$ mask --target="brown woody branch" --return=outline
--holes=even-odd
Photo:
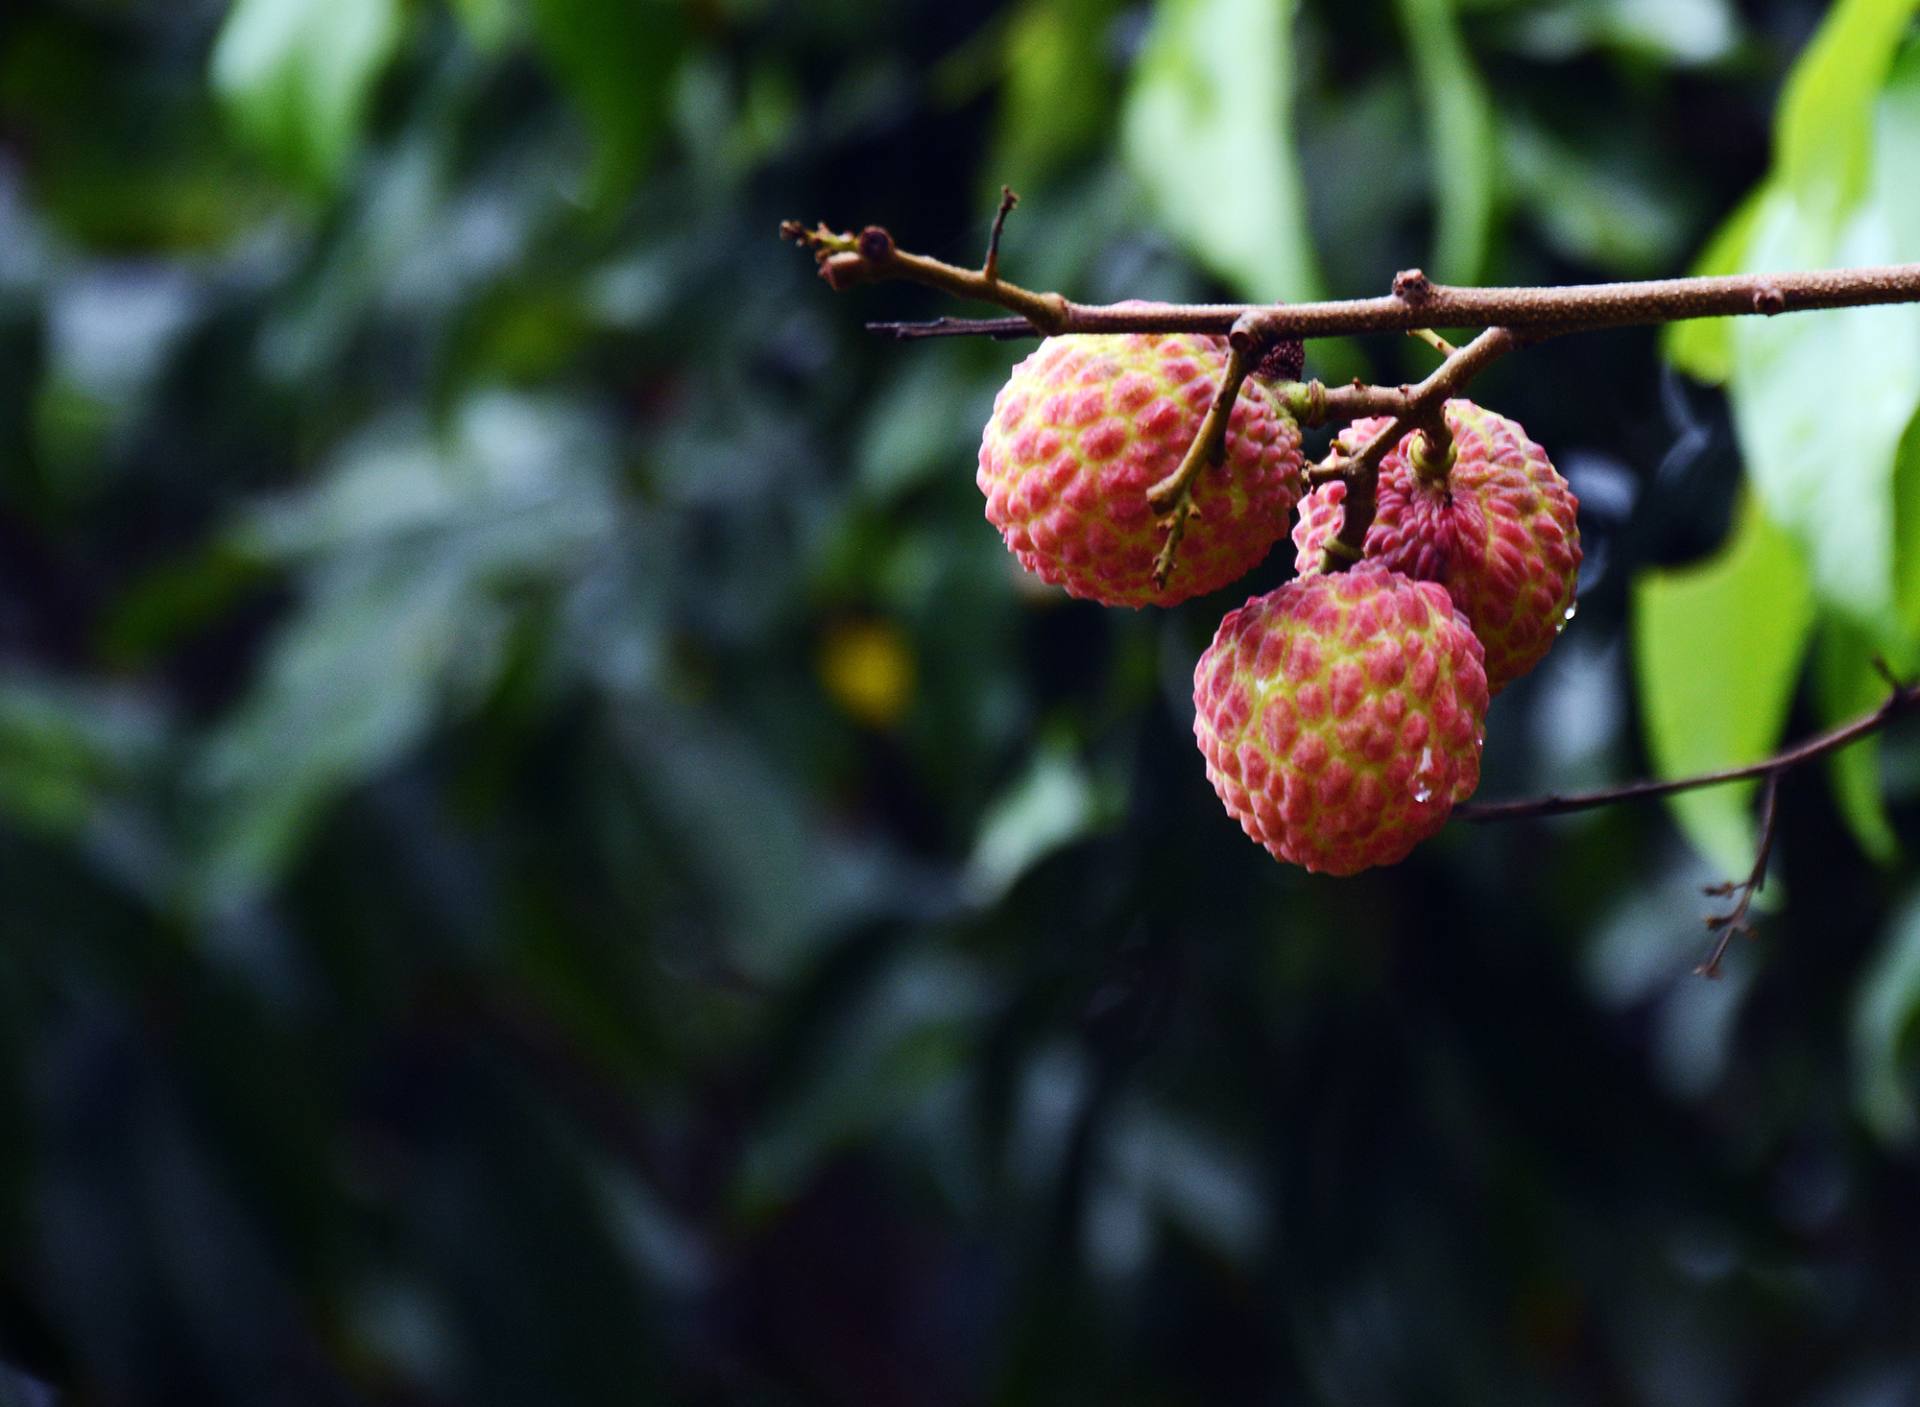
[[[1778,775],[1841,750],[1862,739],[1878,733],[1895,720],[1920,706],[1920,683],[1893,683],[1888,697],[1872,711],[1757,762],[1676,779],[1651,779],[1583,792],[1551,794],[1532,799],[1493,803],[1466,803],[1455,807],[1452,816],[1475,823],[1483,823],[1556,816],[1628,801],[1662,798],[1693,790],[1747,780],[1763,779]]]
[[[1643,781],[1585,792],[1550,795],[1524,801],[1456,805],[1454,817],[1478,823],[1552,816],[1634,800],[1665,797],[1692,790],[1744,780],[1762,780],[1756,859],[1745,879],[1706,886],[1705,894],[1731,900],[1728,910],[1707,916],[1706,926],[1716,937],[1708,957],[1694,971],[1707,979],[1720,977],[1722,960],[1734,936],[1752,936],[1750,908],[1764,881],[1777,827],[1778,787],[1787,772],[1832,754],[1881,731],[1899,717],[1920,707],[1920,683],[1901,683],[1881,661],[1874,662],[1891,688],[1888,697],[1874,710],[1753,764],[1675,779]]]
[[[999,278],[996,269],[968,269],[900,250],[886,229],[872,225],[854,235],[788,221],[781,234],[814,251],[823,276],[836,288],[901,279],[1005,308],[1015,317],[874,323],[871,330],[900,339],[969,335],[1005,338],[1072,333],[1179,332],[1242,335],[1251,346],[1291,338],[1314,338],[1450,327],[1566,331],[1664,323],[1712,316],[1773,315],[1800,311],[1920,301],[1920,264],[1543,287],[1460,287],[1435,283],[1417,269],[1396,276],[1392,292],[1382,297],[1269,305],[1247,303],[1123,306],[1074,303],[1060,295],[1030,291]]]

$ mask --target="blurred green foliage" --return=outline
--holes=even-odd
[[[977,258],[1001,180],[1023,192],[1003,249],[1011,276],[1089,299],[1363,295],[1405,266],[1524,283],[1915,255],[1912,6],[1876,0],[1066,0],[785,4],[761,0],[8,0],[0,38],[0,1402],[147,1402],[1893,1402],[1919,1393],[1913,1050],[1920,924],[1901,856],[1915,834],[1920,752],[1904,734],[1784,787],[1774,912],[1719,983],[1699,982],[1701,884],[1747,862],[1741,796],[1688,803],[1701,860],[1658,807],[1445,834],[1396,870],[1333,882],[1276,867],[1220,813],[1188,738],[1190,666],[1224,610],[1285,577],[1283,552],[1237,589],[1166,613],[1104,613],[1023,581],[980,514],[971,457],[1017,345],[878,344],[862,321],[946,310],[908,288],[832,296],[772,233],[781,217],[887,223],[908,247]],[[1741,759],[1875,700],[1874,653],[1915,664],[1920,321],[1879,310],[1562,339],[1495,369],[1482,392],[1548,446],[1583,498],[1582,610],[1548,664],[1494,706],[1484,789],[1503,796]],[[1411,341],[1314,348],[1319,373],[1405,379],[1432,365]]]

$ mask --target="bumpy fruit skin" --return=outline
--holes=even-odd
[[[997,398],[979,450],[977,483],[986,496],[986,515],[1027,570],[1075,595],[1111,605],[1169,605],[1221,588],[1254,568],[1284,533],[1287,516],[1303,491],[1300,431],[1274,390],[1251,377],[1244,385],[1229,421],[1224,464],[1202,470],[1191,495],[1199,516],[1190,519],[1166,586],[1156,589],[1151,574],[1165,535],[1147,501],[1147,489],[1178,467],[1215,393],[1227,357],[1224,339],[1206,336],[1141,334],[1117,336],[1074,335],[1050,338],[1016,368]]]
[[[1442,587],[1384,570],[1302,576],[1228,614],[1195,670],[1195,733],[1211,784],[1247,834],[1280,859],[1339,876],[1399,860],[1444,824],[1453,806],[1477,788],[1488,694],[1481,645]]]
[[[1378,566],[1444,585],[1485,646],[1489,688],[1495,693],[1540,663],[1564,625],[1573,601],[1581,557],[1576,497],[1544,453],[1516,422],[1463,400],[1451,400],[1443,411],[1455,444],[1455,460],[1445,480],[1429,482],[1417,475],[1410,460],[1411,435],[1389,452],[1379,468],[1377,513],[1366,537],[1361,567]],[[1304,500],[1293,533],[1298,571],[1319,571],[1322,547],[1340,529],[1346,485],[1336,482],[1317,489]],[[1387,422],[1377,419],[1357,422],[1338,439],[1342,447],[1353,450]]]

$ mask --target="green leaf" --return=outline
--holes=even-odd
[[[1477,282],[1485,272],[1494,213],[1496,172],[1493,111],[1485,87],[1467,52],[1455,17],[1453,0],[1397,0],[1428,129],[1437,217],[1434,263],[1441,279],[1466,283]]]
[[[1519,46],[1535,59],[1562,63],[1597,47],[1666,66],[1685,67],[1717,62],[1734,49],[1740,37],[1739,21],[1729,0],[1560,0],[1521,6],[1516,32]]]
[[[392,58],[402,33],[399,0],[237,0],[218,37],[211,60],[211,79],[238,130],[286,176],[315,190],[337,186],[358,147],[373,86]]]
[[[1732,374],[1734,318],[1710,318],[1671,323],[1661,333],[1664,355],[1675,368],[1704,383],[1717,385],[1726,382]],[[1747,265],[1747,252],[1769,189],[1763,185],[1749,194],[1719,228],[1691,270],[1698,277],[1740,273]]]
[[[1518,119],[1505,123],[1504,159],[1505,179],[1552,246],[1567,257],[1635,275],[1652,277],[1669,268],[1689,229],[1687,200],[1674,181],[1662,177],[1641,152],[1573,146],[1543,128]]]
[[[1888,686],[1871,664],[1876,654],[1886,655],[1858,627],[1837,618],[1822,625],[1814,655],[1814,694],[1822,723],[1831,726],[1856,718],[1877,706],[1888,694]],[[1831,756],[1828,769],[1837,805],[1863,850],[1878,863],[1889,864],[1899,858],[1899,845],[1888,820],[1879,765],[1879,738],[1870,736]]]
[[[1900,629],[1907,641],[1920,641],[1920,410],[1916,411],[1904,432],[1896,454],[1893,481],[1894,561],[1894,581],[1896,612]]]
[[[1741,318],[1733,331],[1732,410],[1746,469],[1769,514],[1805,546],[1820,596],[1865,624],[1876,624],[1891,608],[1893,585],[1892,467],[1896,448],[1920,397],[1920,323],[1911,310],[1897,307],[1841,309],[1787,319]],[[1760,217],[1751,262],[1775,268],[1802,267],[1827,262],[1801,240],[1807,229],[1783,194],[1777,191]],[[1885,223],[1870,214],[1853,224],[1838,251],[1838,262],[1855,266],[1894,261]]]
[[[11,673],[0,680],[0,819],[47,835],[76,832],[106,799],[130,788],[158,765],[167,736],[163,720],[149,703],[132,694],[69,684],[38,676]]]
[[[1790,74],[1777,116],[1775,168],[1722,225],[1695,266],[1695,274],[1713,275],[1787,267],[1773,262],[1786,251],[1755,248],[1755,233],[1764,213],[1777,222],[1784,203],[1808,226],[1794,242],[1806,267],[1838,262],[1833,244],[1847,209],[1868,192],[1876,139],[1882,147],[1880,167],[1891,157],[1895,179],[1879,181],[1878,195],[1892,206],[1910,209],[1920,202],[1911,181],[1900,175],[1900,153],[1884,151],[1890,135],[1909,128],[1906,65],[1889,81],[1901,37],[1920,0],[1844,0],[1833,11]],[[1670,325],[1662,340],[1669,362],[1700,381],[1716,384],[1728,381],[1734,369],[1734,325],[1751,319],[1708,319]],[[1895,244],[1910,252],[1920,248],[1920,220],[1894,218]],[[1906,137],[1897,144],[1911,154]],[[1875,103],[1880,102],[1877,139]]]
[[[995,143],[996,158],[989,168],[998,179],[1028,192],[1075,157],[1096,146],[1110,123],[1114,86],[1103,52],[1105,32],[1116,8],[1115,0],[1028,0],[1011,17],[1004,42],[1005,76]]]
[[[1910,307],[1875,307],[1777,319],[1741,318],[1732,333],[1734,419],[1750,474],[1771,516],[1799,540],[1809,555],[1819,596],[1877,634],[1890,628],[1895,609],[1893,482],[1894,457],[1920,398],[1920,314]],[[1857,207],[1830,217],[1823,186],[1804,193],[1788,181],[1775,185],[1758,214],[1746,260],[1752,268],[1880,265],[1920,255],[1920,206],[1910,173],[1920,164],[1920,49],[1903,60],[1875,114],[1869,179]]]
[[[685,25],[685,7],[670,0],[535,0],[530,8],[535,38],[549,66],[593,132],[596,150],[590,185],[594,202],[603,203],[624,195],[646,167],[668,108]]]
[[[1890,1144],[1911,1144],[1920,1126],[1915,1107],[1920,1101],[1911,1078],[1909,1053],[1916,1012],[1920,1010],[1920,904],[1910,903],[1894,924],[1878,956],[1865,973],[1855,998],[1852,1031],[1854,1097],[1859,1116],[1878,1137]]]
[[[453,7],[475,46],[486,52],[496,52],[514,33],[518,18],[511,0],[453,0]]]
[[[1838,217],[1866,191],[1873,143],[1874,106],[1920,0],[1838,0],[1788,77],[1776,118],[1775,157],[1778,179],[1807,209]]]
[[[1028,771],[990,807],[982,825],[966,873],[967,889],[982,903],[996,902],[1031,868],[1055,852],[1112,823],[1121,808],[1111,786],[1103,787],[1090,777],[1077,757],[1063,747],[1051,746],[1037,753]]]
[[[1312,250],[1293,134],[1293,7],[1270,0],[1159,0],[1123,115],[1122,144],[1125,163],[1145,190],[1166,228],[1205,265],[1249,299],[1305,299],[1320,296],[1321,285]]]
[[[1791,541],[1749,499],[1742,504],[1730,541],[1712,561],[1691,568],[1647,573],[1635,582],[1632,601],[1636,681],[1649,751],[1658,775],[1675,776],[1756,761],[1770,753],[1778,743],[1813,621],[1812,598],[1805,567]],[[1694,844],[1730,873],[1742,873],[1750,866],[1753,837],[1749,809],[1754,783],[1694,790],[1670,801],[1679,824]]]

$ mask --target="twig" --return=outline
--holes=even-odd
[[[1885,701],[1869,713],[1813,737],[1758,762],[1675,779],[1652,779],[1584,792],[1547,795],[1532,799],[1491,803],[1467,803],[1454,807],[1453,816],[1476,824],[1562,815],[1632,800],[1661,798],[1697,789],[1780,774],[1843,749],[1882,730],[1897,718],[1920,706],[1920,683],[1896,683]]]
[[[1705,920],[1707,928],[1717,936],[1708,958],[1694,969],[1697,975],[1712,979],[1720,977],[1722,960],[1733,936],[1753,937],[1753,929],[1748,916],[1753,899],[1763,885],[1776,830],[1778,790],[1781,772],[1768,774],[1763,785],[1759,811],[1759,834],[1754,865],[1745,880],[1704,886],[1703,892],[1710,896],[1731,898],[1734,902],[1727,911],[1711,915]]]
[[[886,280],[907,280],[1009,309],[1015,317],[870,324],[871,330],[902,340],[959,335],[1009,337],[1071,333],[1180,332],[1226,335],[1239,323],[1247,340],[1266,346],[1284,338],[1315,338],[1445,327],[1564,331],[1664,323],[1713,316],[1758,315],[1920,301],[1920,264],[1542,287],[1459,287],[1435,283],[1416,269],[1395,278],[1393,293],[1375,298],[1280,304],[1095,305],[1074,303],[1057,294],[1033,292],[992,275],[899,250],[887,230],[871,225],[856,235],[788,221],[780,233],[814,252],[823,276],[837,289]]]
[[[1019,197],[1010,186],[1002,185],[1000,200],[992,225],[988,245],[981,272],[984,280],[990,284],[998,282],[999,249],[1003,231],[1008,215],[1018,203]]]
[[[1705,886],[1704,893],[1733,901],[1728,909],[1707,917],[1707,928],[1716,935],[1711,953],[1694,971],[1707,979],[1720,977],[1722,961],[1734,935],[1751,936],[1750,908],[1764,881],[1777,827],[1778,786],[1782,777],[1791,770],[1841,750],[1884,729],[1898,717],[1920,706],[1920,683],[1901,682],[1882,659],[1875,658],[1874,667],[1889,684],[1890,695],[1872,712],[1803,741],[1759,762],[1678,779],[1639,782],[1581,793],[1551,795],[1525,801],[1455,806],[1453,816],[1470,822],[1481,823],[1558,815],[1633,800],[1663,797],[1701,788],[1758,778],[1763,780],[1759,809],[1759,828],[1755,862],[1746,879]]]
[[[1451,357],[1456,350],[1454,346],[1430,328],[1414,328],[1408,330],[1407,336],[1415,340],[1423,342],[1445,357]]]
[[[961,297],[975,298],[1015,310],[1025,322],[1025,334],[1053,334],[1075,330],[1067,325],[1068,300],[1057,294],[1036,293],[977,270],[966,269],[929,257],[899,250],[888,232],[880,226],[868,226],[855,235],[837,233],[822,226],[809,230],[792,220],[780,225],[781,236],[813,251],[821,277],[838,291],[866,283],[896,280],[915,282]]]
[[[1378,468],[1386,455],[1404,436],[1417,429],[1429,437],[1430,453],[1445,456],[1451,443],[1442,413],[1446,400],[1461,391],[1475,375],[1517,345],[1519,340],[1509,328],[1489,328],[1467,345],[1451,353],[1442,365],[1416,387],[1402,390],[1402,405],[1388,424],[1380,428],[1350,457],[1334,456],[1310,473],[1310,480],[1323,483],[1338,477],[1348,484],[1339,530],[1322,549],[1324,570],[1340,571],[1360,560],[1376,508]]]
[[[1255,357],[1240,345],[1231,345],[1219,388],[1178,467],[1147,490],[1148,506],[1161,517],[1168,534],[1152,568],[1155,588],[1164,589],[1189,519],[1199,514],[1192,500],[1192,488],[1201,471],[1224,463],[1231,413]]]

